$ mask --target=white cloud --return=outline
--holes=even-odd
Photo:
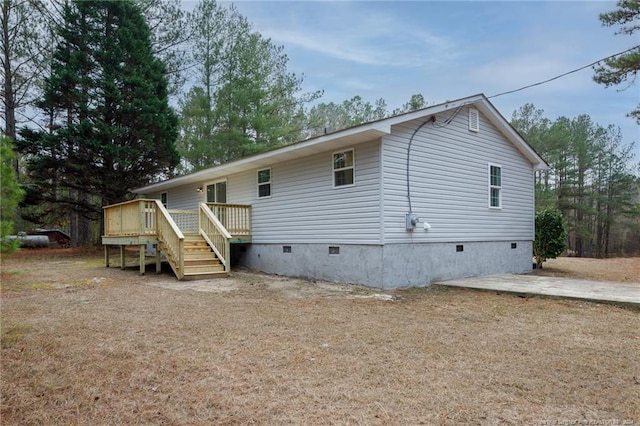
[[[425,29],[407,24],[406,19],[396,13],[371,7],[369,3],[337,3],[322,3],[306,4],[306,9],[302,9],[300,3],[288,8],[285,13],[280,14],[267,10],[254,14],[252,17],[258,31],[278,44],[282,44],[289,48],[297,47],[305,50],[309,54],[318,54],[330,58],[362,65],[398,67],[423,67],[449,60],[457,53],[454,44],[448,37],[430,32]],[[312,13],[318,9],[320,13]]]
[[[305,75],[305,86],[326,90],[322,102],[340,102],[358,94],[368,101],[384,98],[391,109],[402,105],[413,93],[422,93],[431,104],[482,92],[489,96],[542,81],[574,69],[631,46],[634,42],[630,36],[614,36],[615,29],[602,27],[597,14],[616,8],[615,2],[367,2],[241,2],[236,5],[255,25],[256,30],[286,48],[292,69]],[[638,86],[619,93],[615,88],[605,90],[592,81],[592,70],[586,69],[549,83],[493,99],[505,117],[510,118],[512,111],[529,101],[546,111],[553,120],[559,115],[574,116],[587,113],[603,126],[612,123],[622,126],[626,141],[638,140],[638,126],[624,115],[637,104]]]

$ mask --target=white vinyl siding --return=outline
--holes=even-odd
[[[175,188],[171,188],[167,193],[167,209],[196,209],[199,202],[203,201],[203,192],[199,192],[198,188],[203,186],[200,184],[196,185],[192,184]],[[145,194],[143,198],[156,199],[162,200],[162,193],[158,192]]]
[[[407,146],[412,133],[423,122],[418,120],[393,127],[393,133],[383,139],[384,168],[383,173],[384,243],[405,242],[493,241],[504,240],[533,240],[534,200],[532,166],[520,153],[483,115],[479,114],[479,132],[475,133],[468,130],[468,112],[463,109],[446,127],[437,126],[451,115],[450,110],[437,116],[435,125],[427,124],[415,135],[412,145],[410,161],[410,181],[413,212],[424,222],[428,222],[432,228],[425,232],[419,224],[415,232],[406,232],[405,227],[405,216],[408,211],[406,172]],[[500,160],[503,178],[501,184],[502,210],[487,209],[487,164]]]
[[[479,112],[479,132],[469,132],[468,111],[463,107],[447,126],[441,126],[454,112],[450,110],[436,116],[436,122],[427,124],[414,136],[409,164],[413,212],[422,220],[415,231],[407,233],[405,219],[408,209],[406,171],[407,165],[407,146],[411,135],[424,119],[394,125],[391,134],[380,139],[349,146],[344,150],[353,150],[354,185],[334,188],[334,153],[345,151],[335,147],[312,155],[269,165],[272,177],[277,176],[277,185],[271,185],[271,197],[256,198],[257,173],[267,165],[227,176],[227,203],[252,204],[253,243],[292,245],[293,244],[316,243],[329,245],[485,241],[532,241],[534,228],[534,193],[532,164]],[[169,189],[169,209],[195,209],[204,196],[195,190],[210,181]],[[488,209],[488,164],[501,165],[501,209]],[[431,228],[425,232],[421,222],[428,222]],[[161,199],[158,192],[146,196]]]
[[[379,152],[380,140],[354,146],[354,160],[357,166],[354,184],[336,191],[333,186],[333,150],[271,166],[272,175],[278,177],[278,184],[272,188],[271,198],[255,198],[255,170],[229,176],[229,203],[252,204],[253,243],[276,243],[281,244],[304,243],[326,243],[333,246],[344,244],[380,244]]]

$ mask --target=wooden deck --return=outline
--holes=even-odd
[[[140,253],[140,273],[145,274],[145,253],[147,245],[156,246],[156,272],[160,271],[160,255],[164,255],[179,279],[190,276],[218,274],[222,272],[227,274],[230,268],[230,243],[251,243],[251,206],[246,205],[215,203],[200,203],[197,210],[167,210],[159,200],[139,199],[104,207],[104,215],[105,231],[101,241],[105,248],[105,264],[109,266],[109,246],[119,246],[122,266],[125,246],[138,246]],[[209,251],[215,254],[215,265],[208,270],[202,265],[189,272],[191,260],[185,248],[185,235],[196,236],[201,239]],[[222,271],[218,265],[222,265]]]

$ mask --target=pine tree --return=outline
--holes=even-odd
[[[600,65],[595,68],[595,74],[594,79],[597,83],[602,84],[606,87],[614,86],[624,84],[629,80],[628,87],[634,84],[638,71],[640,71],[640,45],[636,45],[632,50],[622,55],[606,60],[604,65]],[[619,0],[617,4],[618,9],[614,11],[606,13],[600,15],[600,19],[603,25],[608,26],[620,25],[620,29],[615,34],[631,35],[640,29],[640,0]],[[637,123],[640,124],[640,104],[628,115],[635,118]]]
[[[57,210],[75,212],[81,219],[101,219],[101,206],[125,200],[128,196],[128,189],[145,184],[161,175],[169,175],[180,159],[173,144],[177,136],[177,117],[168,104],[164,65],[152,53],[150,31],[139,9],[131,2],[94,1],[90,2],[77,1],[64,7],[64,23],[58,30],[61,40],[55,51],[54,58],[39,105],[40,109],[49,116],[49,132],[23,130],[24,141],[20,145],[21,151],[30,155],[29,172],[34,180],[38,196]],[[87,242],[86,221],[80,230],[71,230],[80,233],[79,242]]]
[[[14,173],[13,162],[14,155],[10,138],[0,134],[0,251],[5,252],[10,252],[17,248],[16,241],[10,241],[5,238],[14,232],[14,225],[15,211],[23,195],[23,190],[18,184]]]
[[[569,251],[578,256],[607,256],[613,254],[631,254],[638,251],[637,229],[640,224],[640,207],[637,200],[640,181],[637,174],[640,169],[632,156],[633,144],[623,145],[619,128],[612,126],[605,128],[592,122],[589,116],[581,115],[575,118],[560,117],[553,122],[543,117],[543,111],[535,109],[533,105],[527,104],[514,113],[512,124],[520,133],[545,158],[551,169],[536,175],[536,211],[557,210],[562,213],[568,232],[567,240]]]
[[[301,113],[303,104],[317,98],[320,93],[300,94],[302,78],[287,71],[288,59],[283,49],[253,30],[251,23],[233,7],[223,8],[213,0],[201,0],[193,14],[193,44],[191,48],[196,72],[197,84],[181,101],[182,131],[178,147],[185,159],[184,170],[190,171],[218,164],[299,140],[301,136],[302,124]]]

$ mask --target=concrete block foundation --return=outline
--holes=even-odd
[[[433,282],[467,277],[511,273],[524,273],[532,270],[532,241],[494,241],[485,242],[422,243],[375,245],[327,244],[248,244],[237,259],[237,265],[259,270],[267,273],[294,277],[360,284],[371,287],[387,289],[416,286],[426,286]]]

